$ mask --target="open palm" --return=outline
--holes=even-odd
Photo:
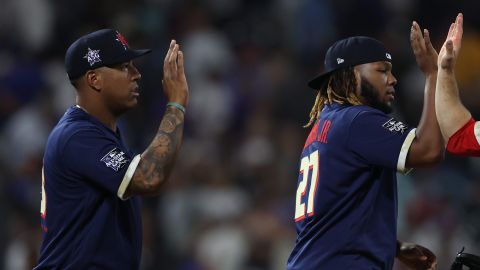
[[[459,51],[461,47],[461,43],[463,32],[463,14],[459,13],[455,21],[455,22],[451,24],[447,37],[440,51],[438,60],[439,66],[443,69],[447,69],[453,71],[458,55]]]

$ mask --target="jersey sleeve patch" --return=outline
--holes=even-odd
[[[405,142],[409,134],[414,137],[414,133],[410,133],[411,128],[399,121],[377,110],[369,109],[359,112],[352,121],[350,126],[348,144],[350,149],[369,165],[379,166],[397,170],[399,166],[404,168],[404,162],[410,146],[411,142],[406,145]],[[399,164],[399,157],[402,159]],[[403,153],[401,151],[406,148]]]
[[[471,118],[467,123],[454,134],[450,137],[447,146],[447,151],[453,154],[461,156],[480,156],[480,146],[479,142],[480,134],[480,123]]]
[[[111,193],[116,195],[132,158],[129,152],[120,146],[118,142],[108,137],[101,131],[97,129],[83,129],[74,133],[65,143],[62,149],[62,164],[76,179],[81,180],[75,183],[79,185],[83,185],[87,182],[92,182]]]
[[[118,171],[126,165],[130,160],[126,157],[124,152],[115,147],[111,150],[104,156],[100,159],[106,166],[112,169],[117,172]]]
[[[391,132],[394,132],[403,134],[408,130],[408,126],[403,123],[400,121],[398,121],[393,118],[390,119],[381,126]]]

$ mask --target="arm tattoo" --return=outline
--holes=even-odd
[[[142,153],[142,157],[128,188],[131,194],[140,194],[156,193],[158,188],[158,184],[164,183],[167,179],[173,167],[176,156],[180,148],[183,133],[184,115],[180,110],[171,107],[167,107],[166,111],[156,135],[147,149]],[[136,179],[141,181],[135,181]]]

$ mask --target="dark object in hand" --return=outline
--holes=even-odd
[[[457,255],[452,265],[451,270],[464,270],[463,266],[469,267],[468,268],[468,270],[480,270],[480,256],[475,255],[467,253],[463,253],[464,249],[463,247],[462,249]]]

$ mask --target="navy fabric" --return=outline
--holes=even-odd
[[[396,125],[397,129],[391,128],[392,118],[378,110],[367,106],[350,106],[335,104],[325,107],[311,132],[301,156],[302,161],[309,160],[318,155],[318,164],[310,164],[307,186],[302,190],[297,190],[297,197],[305,207],[305,214],[296,217],[297,240],[288,261],[288,270],[375,269],[392,269],[396,250],[397,190],[396,175],[398,158],[403,144],[410,130],[407,126]],[[311,171],[318,165],[318,178],[315,188],[311,186],[315,177]],[[304,170],[299,173],[298,187],[304,179]]]
[[[138,198],[133,197],[123,201],[116,195],[133,155],[124,144],[120,134],[112,131],[96,119],[77,107],[70,107],[50,134],[46,147],[44,158],[44,185],[46,208],[42,215],[43,239],[37,269],[139,269],[142,241],[140,203]]]

